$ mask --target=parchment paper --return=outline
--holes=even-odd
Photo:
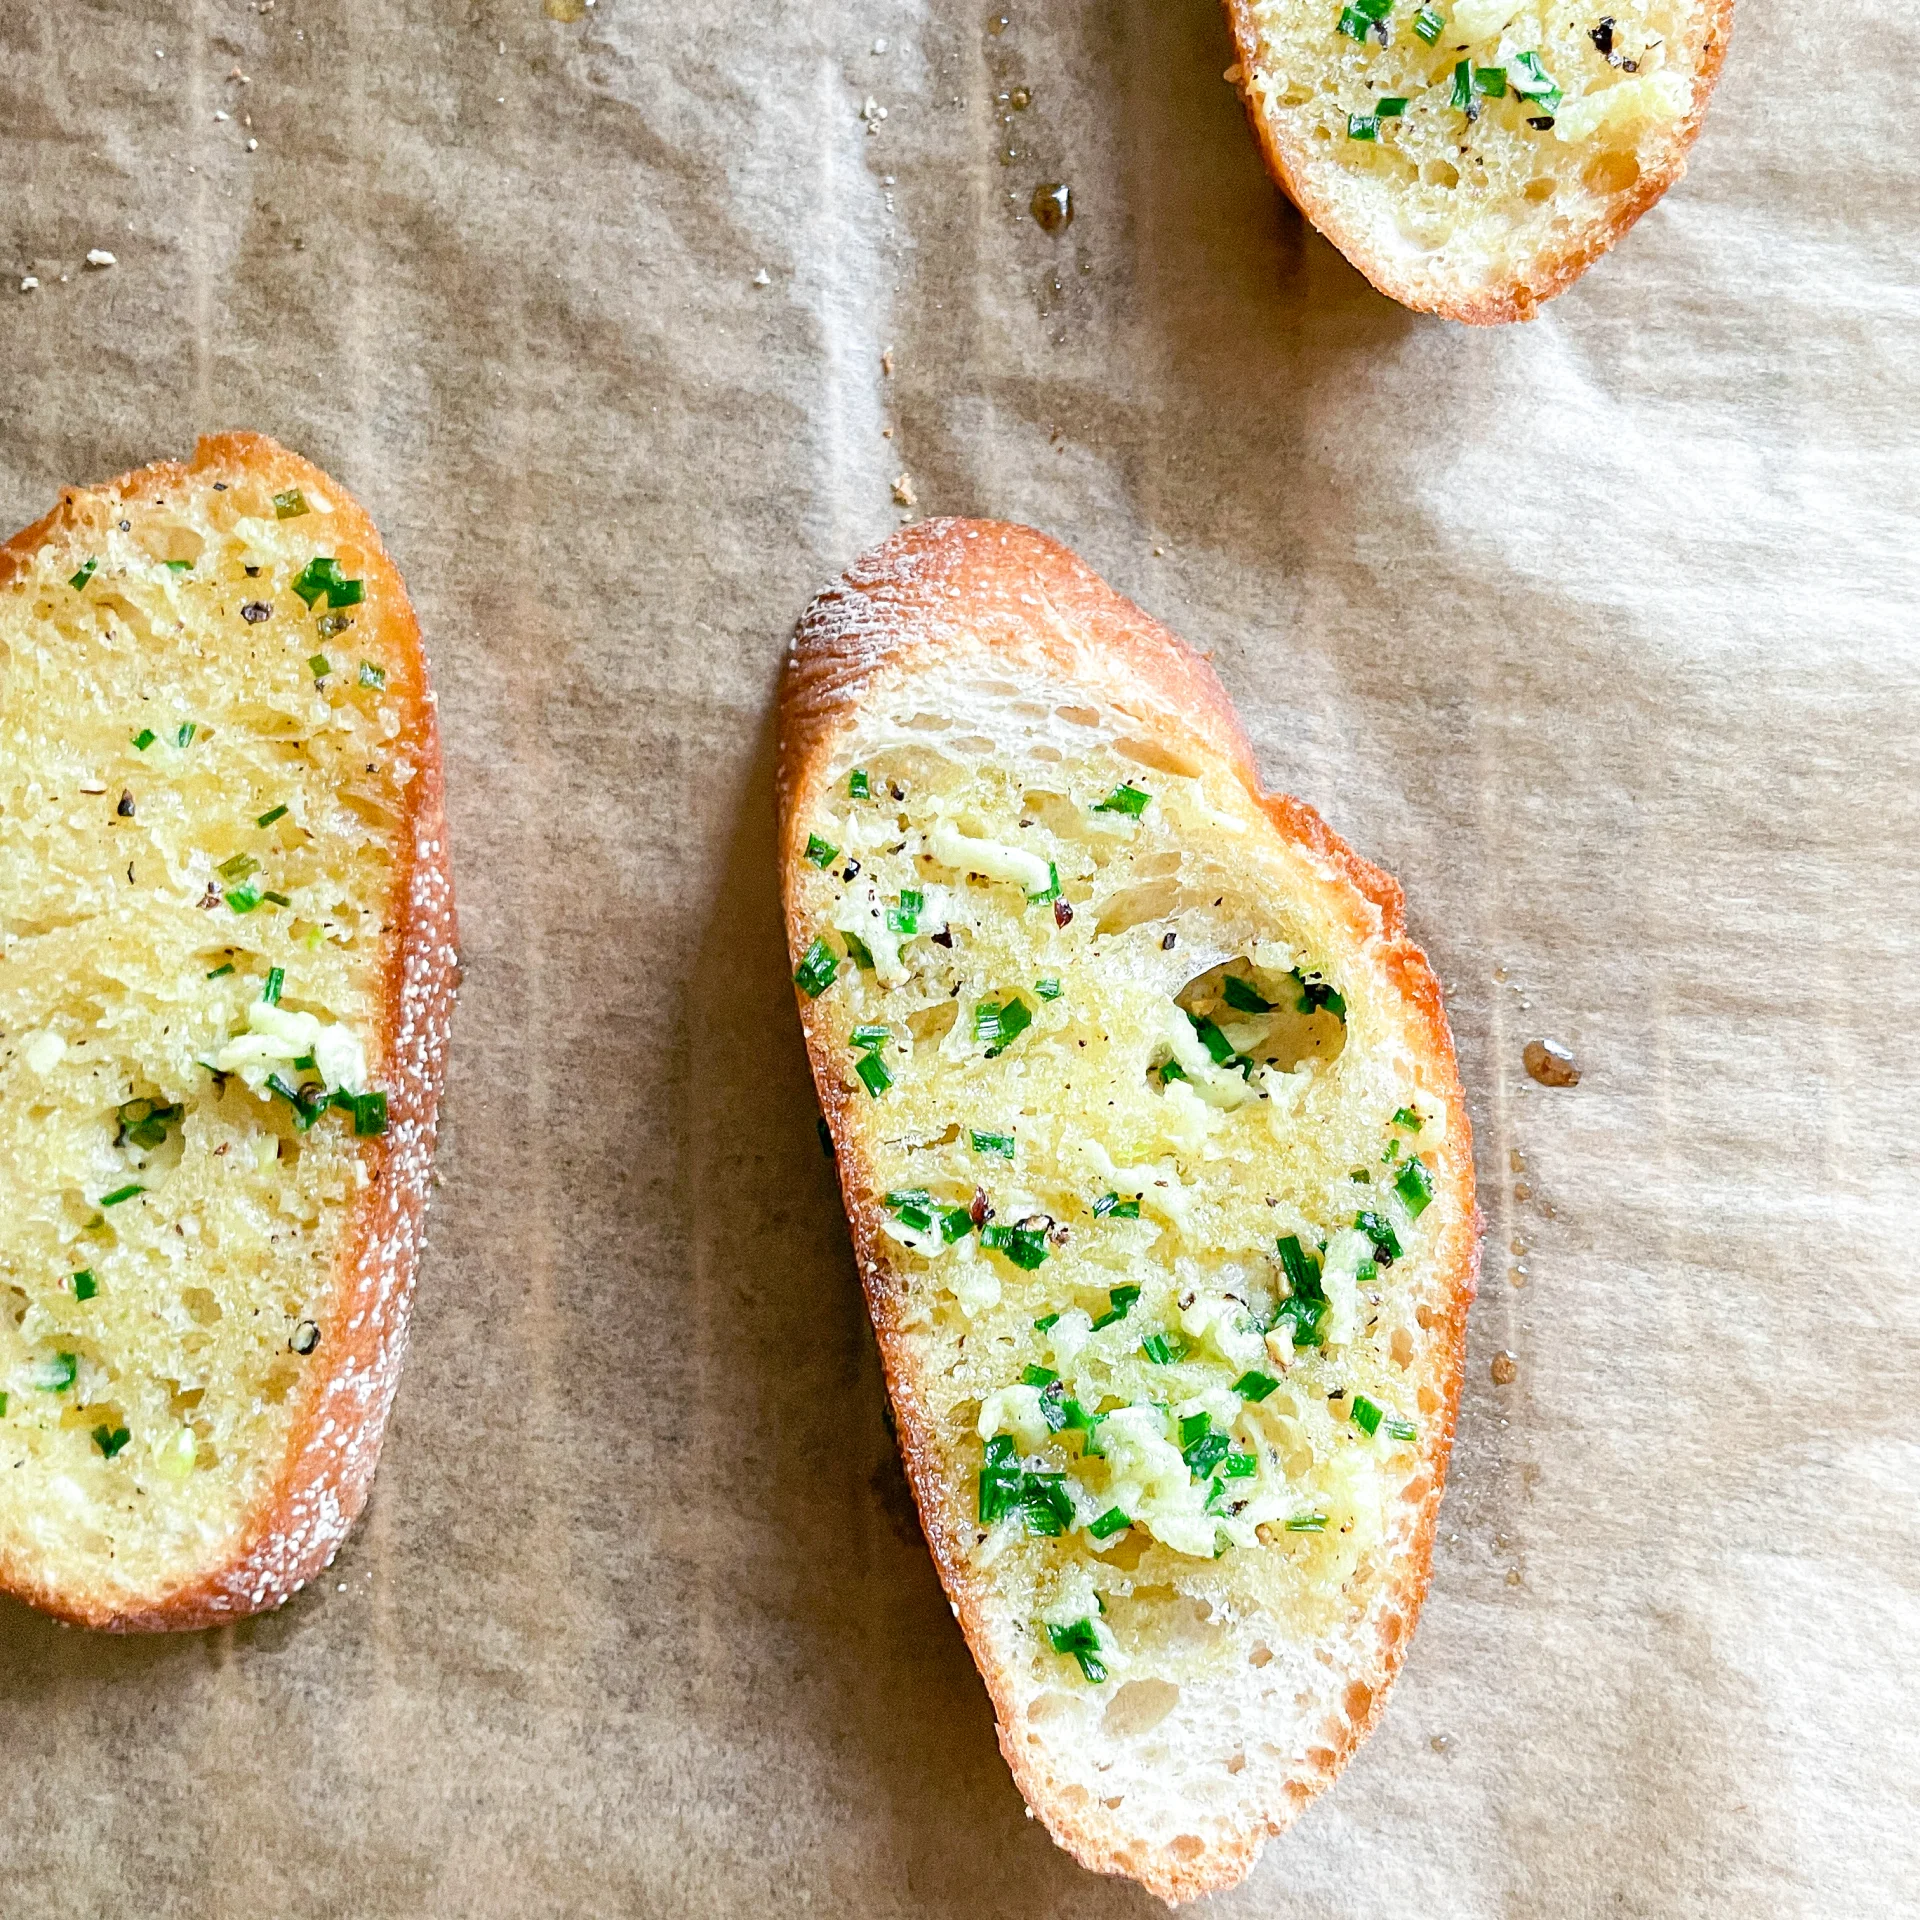
[[[1488,1252],[1431,1601],[1384,1723],[1344,1778],[1218,1912],[1282,1916],[1891,1915],[1920,1903],[1920,1449],[1915,1445],[1916,589],[1916,18],[1888,0],[1834,12],[1747,0],[1693,173],[1590,277],[1529,327],[1482,333],[1411,316],[1375,295],[1269,189],[1222,73],[1231,55],[1213,0],[1014,1],[998,34],[985,0],[254,0],[5,0],[0,6],[0,520],[229,425],[269,430],[336,472],[377,517],[417,599],[439,681],[467,967],[413,1348],[370,1511],[326,1580],[277,1616],[211,1636],[115,1643],[0,1610],[0,1909],[40,1915],[1148,1915],[1144,1895],[1082,1874],[1024,1815],[908,1507],[786,985],[772,868],[770,699],[785,633],[817,584],[915,510],[1007,515],[1047,528],[1216,658],[1266,769],[1401,878],[1450,996],[1477,1131]],[[1548,1092],[1521,1072],[1522,1043],[1544,1033],[1577,1051],[1581,1086]],[[1050,236],[1024,210],[1043,181],[1072,186],[1074,224]]]

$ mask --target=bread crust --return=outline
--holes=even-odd
[[[1432,1540],[1455,1423],[1467,1309],[1475,1292],[1479,1253],[1470,1128],[1437,979],[1406,929],[1399,885],[1348,847],[1309,805],[1261,790],[1251,745],[1216,674],[1192,648],[1109,587],[1066,548],[1034,530],[1006,523],[929,518],[865,554],[808,606],[791,643],[780,690],[777,839],[791,962],[802,955],[800,896],[808,798],[818,791],[838,738],[878,681],[948,655],[1040,667],[1136,718],[1160,744],[1225,763],[1260,805],[1279,837],[1309,852],[1341,893],[1355,934],[1374,940],[1403,996],[1431,1088],[1448,1110],[1436,1181],[1463,1198],[1434,1254],[1445,1295],[1443,1408],[1422,1420],[1424,1485],[1417,1493],[1409,1549],[1399,1556],[1378,1612],[1375,1656],[1349,1678],[1341,1712],[1257,1816],[1209,1839],[1202,1851],[1149,1850],[1124,1838],[1099,1806],[1076,1805],[1038,1751],[1019,1738],[1011,1676],[998,1666],[986,1620],[987,1584],[970,1569],[971,1540],[951,1526],[907,1339],[884,1258],[883,1204],[854,1180],[845,1148],[856,1127],[851,1095],[831,1068],[823,1013],[796,995],[817,1092],[834,1139],[852,1240],[922,1527],[959,1624],[994,1703],[1000,1748],[1028,1804],[1062,1846],[1090,1870],[1130,1876],[1171,1904],[1237,1884],[1265,1844],[1337,1775],[1368,1730],[1399,1667],[1430,1576]]]
[[[1382,293],[1415,311],[1433,313],[1476,326],[1534,319],[1540,305],[1568,288],[1683,176],[1721,70],[1732,27],[1734,0],[1705,0],[1707,20],[1690,112],[1669,131],[1631,188],[1618,195],[1606,219],[1583,228],[1564,247],[1539,253],[1530,271],[1495,284],[1457,290],[1437,286],[1413,274],[1350,227],[1326,195],[1316,190],[1303,145],[1286,139],[1261,110],[1248,79],[1259,44],[1253,18],[1253,0],[1222,0],[1236,52],[1235,82],[1270,175],[1295,206]]]
[[[385,959],[378,1041],[369,1051],[375,1078],[388,1092],[388,1131],[363,1145],[371,1175],[343,1232],[322,1369],[306,1382],[281,1466],[222,1562],[142,1603],[48,1585],[0,1551],[0,1589],[68,1623],[118,1632],[194,1630],[279,1607],[326,1566],[365,1504],[404,1354],[458,968],[457,926],[448,852],[437,719],[420,632],[406,590],[369,517],[336,480],[264,435],[234,432],[201,438],[190,462],[158,462],[94,488],[67,488],[53,511],[0,546],[0,588],[30,566],[40,546],[71,522],[82,499],[140,498],[240,481],[319,492],[332,504],[339,529],[367,558],[384,657],[407,661],[407,674],[388,678],[402,720],[392,750],[409,754],[420,772],[410,785],[395,893],[397,924]]]

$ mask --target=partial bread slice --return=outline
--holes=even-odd
[[[1232,70],[1275,181],[1377,288],[1410,307],[1480,324],[1526,319],[1601,256],[1683,173],[1726,51],[1734,0],[1608,0],[1586,12],[1553,7],[1547,0],[1224,0],[1239,57]]]
[[[267,439],[238,433],[202,440],[190,465],[161,464],[64,496],[51,514],[0,549],[0,1308],[0,1588],[71,1622],[116,1629],[193,1628],[275,1607],[326,1564],[365,1501],[405,1343],[456,965],[436,720],[418,628],[401,581],[362,509],[328,476]]]
[[[1176,1901],[1232,1884],[1352,1754],[1399,1665],[1425,1589],[1478,1253],[1470,1133],[1437,983],[1404,931],[1400,891],[1297,801],[1262,795],[1246,737],[1209,667],[1052,541],[1014,525],[930,519],[861,558],[801,619],[782,684],[779,795],[783,894],[802,1020],[909,1472],[932,1553],[996,1707],[1003,1753],[1031,1807],[1077,1859]]]

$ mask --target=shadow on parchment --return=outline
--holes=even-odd
[[[765,716],[693,978],[687,1033],[697,1070],[685,1179],[695,1283],[714,1402],[725,1401],[750,1454],[727,1469],[755,1497],[740,1517],[753,1546],[729,1592],[710,1596],[734,1643],[726,1658],[749,1657],[748,1637],[780,1647],[789,1667],[776,1697],[751,1696],[752,1712],[776,1717],[754,1733],[789,1765],[827,1774],[794,1788],[802,1801],[847,1803],[845,1831],[825,1836],[836,1895],[893,1885],[901,1909],[927,1915],[1143,1914],[1158,1910],[1138,1889],[1085,1874],[1028,1818],[996,1745],[992,1708],[945,1601],[889,1431],[884,1389],[834,1175],[817,1136],[818,1112],[794,1009],[777,888],[773,807],[774,719]]]

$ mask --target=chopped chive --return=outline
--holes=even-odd
[[[1445,24],[1444,17],[1436,10],[1430,7],[1422,7],[1415,15],[1412,23],[1415,34],[1427,45],[1434,46]]]
[[[1104,799],[1093,806],[1092,811],[1117,813],[1137,819],[1151,802],[1151,794],[1127,782],[1117,787]]]
[[[184,572],[193,570],[194,561],[188,560],[168,560],[163,563],[168,570],[176,572]]]
[[[877,1052],[865,1052],[856,1063],[855,1071],[871,1096],[877,1098],[884,1094],[893,1084],[891,1074]],[[927,1224],[931,1225],[930,1217]]]
[[[1507,78],[1506,69],[1502,67],[1474,68],[1473,73],[1473,88],[1476,93],[1487,98],[1504,98],[1507,91]]]
[[[1343,8],[1337,20],[1337,31],[1359,42],[1365,42],[1374,22],[1356,6],[1350,5]]]
[[[849,773],[848,786],[849,797],[859,799],[870,797],[870,783],[868,773],[863,769],[854,769]]]
[[[85,1301],[95,1297],[98,1291],[98,1283],[92,1271],[83,1269],[72,1275],[71,1284],[73,1295],[77,1301]]]
[[[1162,1366],[1175,1364],[1185,1358],[1188,1350],[1186,1342],[1178,1336],[1157,1332],[1146,1337],[1141,1344],[1141,1351],[1151,1363]]]
[[[984,1464],[978,1477],[978,1515],[982,1524],[991,1525],[1007,1515],[1018,1503],[1022,1474],[1014,1455],[1014,1443],[1010,1435],[1000,1434],[987,1441]]]
[[[258,870],[258,861],[244,852],[236,854],[218,865],[215,870],[225,881],[234,882],[245,880]]]
[[[1031,1470],[1022,1476],[1021,1501],[1028,1532],[1057,1538],[1071,1525],[1074,1515],[1071,1497],[1066,1490],[1064,1473]]]
[[[191,743],[196,731],[196,722],[188,721],[181,724],[176,733],[176,744],[178,748],[184,749]]]
[[[1060,1319],[1060,1313],[1056,1311],[1043,1316],[1035,1320],[1033,1324],[1037,1331],[1045,1332],[1050,1330]]]
[[[1417,1441],[1418,1435],[1417,1427],[1414,1423],[1399,1419],[1390,1418],[1384,1422],[1386,1433],[1397,1442],[1410,1443]]]
[[[98,563],[97,558],[90,557],[70,579],[70,585],[75,592],[83,591],[96,571]]]
[[[1157,1069],[1163,1085],[1171,1080],[1187,1081],[1191,1078],[1177,1060],[1169,1059]]]
[[[1381,1214],[1370,1210],[1356,1213],[1353,1224],[1372,1241],[1377,1255],[1384,1255],[1388,1260],[1401,1259],[1403,1250],[1392,1224]]]
[[[1216,1065],[1227,1066],[1236,1062],[1238,1056],[1218,1026],[1210,1019],[1189,1014],[1188,1019],[1209,1055]]]
[[[1016,1143],[1013,1135],[976,1130],[970,1130],[970,1138],[973,1152],[1012,1160],[1015,1156]]]
[[[1090,1617],[1063,1627],[1050,1625],[1046,1628],[1054,1652],[1075,1658],[1086,1681],[1095,1684],[1103,1683],[1108,1677],[1108,1670],[1099,1656],[1100,1643],[1092,1621]]]
[[[316,680],[326,677],[331,671],[330,665],[324,655],[316,653],[308,658],[307,665]]]
[[[102,1425],[92,1430],[92,1437],[106,1458],[111,1459],[128,1444],[131,1435],[126,1427],[114,1428]]]
[[[930,1207],[932,1203],[931,1193],[925,1189],[908,1189],[904,1190],[890,1190],[884,1196],[884,1204],[892,1211],[908,1206]]]
[[[838,960],[823,938],[817,936],[793,974],[794,982],[812,999],[817,999],[833,982],[838,972]]]
[[[1350,1419],[1371,1437],[1378,1432],[1383,1416],[1382,1409],[1368,1397],[1356,1393],[1351,1402]]]
[[[1086,1530],[1091,1537],[1104,1540],[1128,1528],[1133,1523],[1122,1509],[1116,1506],[1110,1509],[1089,1523]]]
[[[230,961],[206,973],[205,978],[209,981],[235,973],[234,962]]]
[[[1037,904],[1058,899],[1062,891],[1056,862],[1049,861],[1049,883],[1044,889],[1027,893],[1027,899],[1030,904]]]
[[[1343,997],[1330,985],[1315,975],[1310,978],[1296,968],[1291,975],[1300,993],[1296,1011],[1305,1014],[1325,1008],[1344,1021],[1346,1009]]]
[[[1042,1366],[1029,1364],[1023,1371],[1022,1379],[1024,1384],[1036,1388],[1045,1388],[1058,1382],[1059,1374]]]
[[[156,737],[151,729],[144,728],[132,736],[132,744],[136,751],[144,753],[153,743]]]
[[[344,579],[338,572],[336,559],[329,557],[315,557],[294,580],[291,586],[310,609],[323,599],[329,608],[339,608],[358,604],[364,599],[364,581]]]
[[[951,1244],[965,1236],[972,1228],[972,1220],[969,1208],[962,1206],[946,1210],[940,1216],[939,1222],[943,1243]]]
[[[1046,1001],[1052,1001],[1062,997],[1064,989],[1060,980],[1056,977],[1042,977],[1034,982],[1034,990],[1038,997]]]
[[[1047,1240],[1044,1231],[1022,1226],[991,1224],[981,1228],[981,1244],[1001,1253],[1016,1266],[1029,1271],[1036,1269],[1048,1258]]]
[[[379,1089],[362,1094],[344,1096],[351,1109],[354,1136],[365,1138],[382,1136],[387,1132],[389,1123],[387,1094]],[[343,1097],[336,1093],[334,1100],[338,1104]]]
[[[838,848],[810,832],[803,856],[818,868],[824,870],[835,860],[838,854]]]
[[[1226,1478],[1244,1478],[1256,1476],[1258,1471],[1258,1457],[1251,1451],[1237,1450],[1229,1453],[1224,1460],[1222,1470]]]
[[[1236,1011],[1252,1014],[1262,1014],[1272,1011],[1274,1004],[1261,996],[1249,982],[1235,975],[1227,975],[1222,982],[1222,995],[1228,1007]]]
[[[1093,1329],[1098,1330],[1124,1319],[1141,1296],[1141,1288],[1137,1285],[1130,1284],[1110,1289],[1107,1312],[1093,1321]]]
[[[306,514],[310,510],[300,489],[292,488],[272,496],[272,502],[277,519],[288,519]]]
[[[43,1391],[61,1392],[72,1386],[77,1374],[77,1356],[68,1352],[58,1352],[51,1361],[38,1362],[33,1371],[34,1385]]]
[[[278,1005],[284,982],[284,970],[276,966],[270,968],[266,976],[261,997],[262,1004]]]
[[[928,1208],[917,1204],[908,1203],[896,1208],[896,1216],[903,1225],[916,1232],[929,1232],[933,1226],[933,1214]]]
[[[856,966],[870,971],[874,970],[874,962],[870,949],[858,936],[843,931],[842,936],[848,948],[849,957]]]
[[[0,1417],[4,1417],[7,1413],[8,1397],[6,1393],[0,1391]]]
[[[283,802],[257,817],[256,826],[263,828],[271,825],[288,814],[289,808]]]
[[[372,662],[363,659],[359,662],[357,673],[358,683],[363,687],[377,689],[385,687],[387,677],[385,669]]]
[[[1140,1217],[1140,1201],[1136,1198],[1122,1199],[1117,1193],[1111,1192],[1095,1200],[1093,1210],[1097,1218],[1136,1219]]]
[[[1017,994],[1011,994],[1003,1004],[990,1001],[977,1003],[974,1011],[973,1034],[975,1042],[987,1046],[989,1058],[995,1057],[1031,1025],[1032,1011]]]
[[[1410,1215],[1417,1218],[1431,1202],[1433,1192],[1431,1175],[1422,1161],[1412,1158],[1403,1166],[1394,1182],[1395,1189],[1406,1206]]]
[[[102,1209],[118,1205],[145,1192],[145,1187],[137,1183],[131,1183],[100,1197],[98,1204]]]
[[[225,893],[226,902],[233,911],[239,914],[251,912],[259,906],[262,896],[259,890],[248,884],[228,887]]]
[[[884,1046],[892,1037],[891,1028],[880,1024],[855,1026],[850,1036],[851,1043],[856,1050],[869,1050]]]
[[[289,897],[282,893],[271,890],[263,890],[259,896],[262,901],[281,908],[290,908],[292,903]]]
[[[1378,141],[1379,121],[1378,116],[1349,113],[1347,123],[1347,136],[1349,140],[1372,142]]]
[[[1544,69],[1536,52],[1529,51],[1514,55],[1506,73],[1507,82],[1518,97],[1536,101],[1550,116],[1557,108],[1565,95]]]
[[[1285,1530],[1291,1532],[1314,1533],[1324,1532],[1328,1524],[1328,1516],[1318,1511],[1289,1517],[1285,1523]]]
[[[1455,110],[1471,115],[1474,111],[1471,62],[1462,58],[1453,69],[1450,103]]]
[[[1404,1106],[1396,1110],[1392,1118],[1392,1124],[1412,1132],[1419,1132],[1422,1127],[1422,1121],[1419,1115],[1411,1109]]]
[[[1195,1479],[1206,1479],[1227,1455],[1231,1445],[1230,1435],[1213,1426],[1209,1415],[1200,1413],[1182,1419],[1179,1424],[1182,1456]]]
[[[1374,111],[1377,118],[1391,118],[1404,116],[1409,103],[1406,97],[1383,97],[1376,102]]]
[[[1272,1376],[1256,1370],[1245,1373],[1234,1384],[1233,1391],[1245,1399],[1258,1404],[1278,1389],[1280,1382]]]

